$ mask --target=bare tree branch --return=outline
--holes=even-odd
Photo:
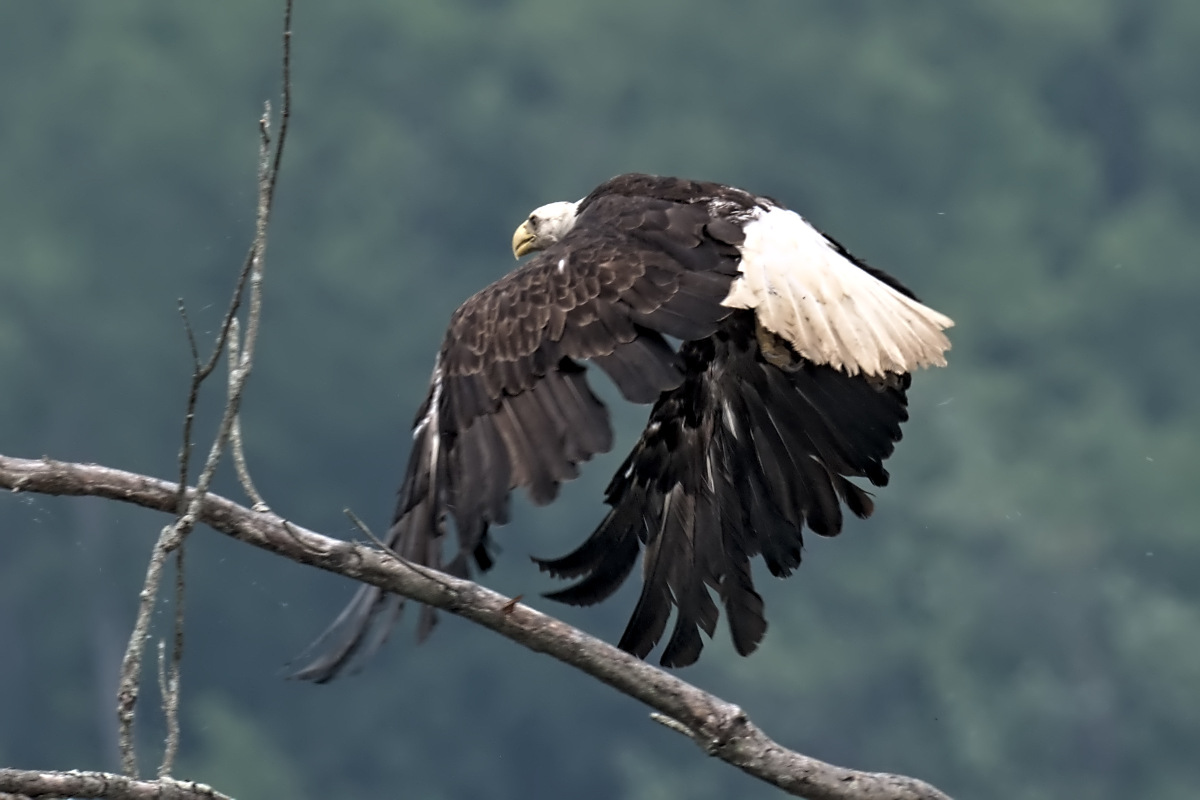
[[[134,734],[135,709],[139,693],[142,658],[149,633],[152,612],[161,582],[162,570],[169,553],[182,543],[176,534],[177,525],[167,525],[162,529],[151,556],[139,601],[138,611],[122,663],[117,698],[118,738],[123,773],[134,778],[138,772]]]
[[[230,345],[227,402],[194,493],[180,512],[174,523],[164,527],[155,546],[148,566],[135,623],[122,665],[117,707],[122,768],[126,775],[137,777],[137,763],[133,729],[141,676],[142,658],[153,611],[158,595],[163,566],[170,553],[181,549],[197,518],[197,509],[210,485],[237,421],[245,385],[251,371],[261,316],[263,270],[271,205],[284,134],[282,130],[272,159],[270,128],[270,106],[268,102],[260,119],[260,144],[258,178],[258,200],[254,241],[250,249],[250,272],[242,271],[215,355],[219,354],[222,341]],[[177,747],[178,723],[173,717],[178,712],[179,667],[177,663],[172,666],[172,680],[164,682],[173,693],[164,697],[164,710],[168,718],[168,741],[159,775],[168,774]],[[239,327],[234,313],[248,276],[249,306],[244,343],[237,341]],[[200,386],[211,373],[205,365],[194,372],[185,420],[192,418]],[[186,476],[189,447],[186,441],[181,453],[180,475]],[[176,629],[174,654],[182,653],[182,631]],[[185,436],[190,436],[190,424],[185,421]],[[194,352],[194,339],[189,339]]]
[[[135,778],[137,773],[134,721],[142,669],[142,658],[149,633],[150,620],[158,596],[163,566],[171,551],[177,552],[176,606],[172,654],[169,669],[160,664],[160,682],[168,733],[159,775],[168,776],[178,747],[179,733],[178,714],[183,638],[183,546],[197,519],[197,509],[213,479],[223,453],[232,437],[238,476],[257,506],[266,507],[254,488],[245,465],[238,421],[243,391],[251,371],[261,316],[263,272],[269,222],[290,116],[291,95],[290,60],[292,0],[286,0],[284,20],[282,72],[282,110],[279,135],[272,148],[270,103],[259,120],[260,141],[255,235],[208,362],[200,364],[196,340],[181,300],[180,307],[193,361],[193,373],[185,413],[176,501],[176,521],[162,529],[149,563],[134,626],[122,664],[117,706],[120,754],[124,773]],[[213,371],[224,348],[228,347],[229,371],[226,406],[196,488],[184,507],[190,459],[192,430],[201,386]],[[238,310],[248,285],[249,295],[245,342],[239,342]]]
[[[141,781],[124,776],[109,773],[76,771],[61,772],[0,769],[0,798],[105,798],[109,800],[233,800],[204,784],[163,778],[156,781]]]
[[[535,651],[542,652],[576,668],[638,700],[673,721],[706,752],[792,794],[814,800],[949,800],[945,794],[918,779],[895,775],[861,772],[831,765],[787,749],[772,741],[736,707],[577,629],[472,582],[430,570],[418,569],[389,553],[325,536],[290,523],[272,512],[256,512],[212,493],[202,497],[189,489],[188,500],[196,509],[196,520],[241,541],[282,556],[391,591],[469,619]],[[0,486],[16,492],[103,497],[171,513],[176,509],[177,487],[174,483],[101,466],[0,456]]]

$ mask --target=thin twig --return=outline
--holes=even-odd
[[[696,736],[694,731],[674,718],[659,712],[652,712],[649,716],[651,720],[660,724],[690,739],[695,740]]]
[[[399,557],[391,547],[377,537],[357,514],[349,508],[345,508],[343,512],[355,525],[371,541],[382,551],[393,555]]]
[[[165,640],[159,639],[157,647],[157,653],[158,681],[160,693],[165,697],[169,691],[167,683],[166,667]]]
[[[268,512],[270,508],[255,487],[249,473],[243,447],[239,416],[234,418],[230,434],[230,448],[238,477],[243,489],[251,500],[253,509],[260,512]]]
[[[173,641],[170,664],[166,672],[161,691],[162,701],[167,730],[163,758],[158,773],[161,779],[169,776],[178,752],[181,733],[179,718],[179,711],[181,691],[181,671],[184,645],[185,553],[185,544],[182,540],[176,552],[176,589],[174,602]],[[162,649],[160,644],[160,662]]]
[[[279,136],[270,175],[270,182],[267,200],[268,207],[272,206],[290,121],[291,105],[291,51],[293,0],[286,0],[282,46],[282,64],[281,85],[282,105],[280,117]]]
[[[348,507],[342,510],[355,525],[376,547],[380,552],[394,557],[399,565],[416,573],[430,580],[437,581],[446,573],[409,560],[403,557],[389,545],[377,537],[360,517]],[[290,523],[284,522],[285,527]]]
[[[283,31],[281,88],[282,104],[278,139],[273,158],[266,175],[266,201],[264,205],[261,190],[259,201],[260,216],[256,221],[256,237],[244,261],[235,284],[230,303],[225,313],[211,353],[204,363],[200,362],[194,335],[182,300],[178,303],[188,337],[195,368],[185,418],[184,439],[181,460],[183,467],[180,486],[188,485],[186,473],[191,444],[191,431],[200,386],[214,370],[225,347],[231,326],[235,323],[249,278],[257,257],[261,262],[260,244],[265,246],[265,240],[261,242],[257,234],[258,222],[269,218],[279,174],[290,121],[291,103],[291,53],[293,0],[286,0]],[[262,186],[263,173],[260,168],[260,190]]]
[[[361,518],[349,508],[345,508],[344,512],[359,529],[378,549],[382,553],[392,556],[401,567],[415,572],[428,580],[439,581],[444,574],[440,571],[409,560],[403,557],[390,546],[376,536]],[[514,602],[519,601],[519,597]]]
[[[238,477],[243,489],[252,502],[254,510],[262,512],[270,511],[269,507],[257,490],[250,475],[244,452],[239,413],[234,416],[230,434],[230,450]],[[228,352],[229,374],[228,389],[231,395],[235,388],[233,380],[237,367],[239,355],[239,330],[236,324],[231,328]]]
[[[183,513],[183,493],[189,484],[188,473],[190,463],[192,443],[192,431],[194,424],[200,389],[203,380],[200,376],[202,370],[196,338],[188,315],[184,301],[181,297],[178,301],[178,308],[186,334],[192,360],[193,372],[184,415],[183,439],[179,455],[179,513]]]

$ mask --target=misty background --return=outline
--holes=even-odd
[[[741,706],[779,743],[848,767],[914,774],[961,798],[1193,798],[1200,779],[1200,512],[1199,467],[1200,251],[1200,5],[1188,0],[987,0],[958,4],[853,0],[604,0],[358,0],[300,3],[294,19],[294,108],[267,255],[264,325],[242,416],[250,469],[274,511],[326,534],[359,539],[343,507],[385,529],[410,442],[408,432],[451,310],[511,266],[510,233],[537,204],[581,197],[607,176],[635,170],[723,181],[777,197],[956,321],[949,369],[915,375],[910,416],[871,521],[852,520],[835,542],[808,536],[804,565],[785,583],[755,564],[771,627],[758,654],[737,658],[724,627],[684,678]],[[258,115],[277,96],[282,2],[50,2],[0,4],[0,453],[86,461],[173,478],[191,361],[176,305],[182,297],[199,335],[212,335],[253,232]],[[405,625],[362,673],[323,687],[284,680],[285,668],[350,596],[354,585],[200,529],[190,538],[181,776],[241,798],[767,798],[778,794],[648,720],[646,709],[570,669],[450,617],[421,648]],[[165,517],[111,502],[16,495],[0,498],[0,763],[13,767],[115,769],[115,679],[151,546]],[[636,599],[636,580],[603,606],[572,610],[537,597],[556,586],[527,559],[570,551],[603,515],[602,491],[649,410],[613,401],[618,443],[544,510],[519,501],[486,584],[615,642]],[[138,712],[145,770],[161,745],[156,688],[148,680]],[[214,382],[195,438],[206,452],[223,387]],[[242,499],[226,462],[217,491]]]

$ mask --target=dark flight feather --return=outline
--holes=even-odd
[[[887,479],[881,463],[892,451],[906,413],[907,375],[892,386],[873,386],[860,376],[853,377],[827,366],[800,363],[795,371],[783,371],[762,358],[752,312],[738,311],[711,337],[681,347],[686,380],[655,403],[647,428],[605,493],[610,512],[582,546],[560,559],[536,561],[542,569],[557,577],[578,579],[578,583],[547,596],[580,606],[607,598],[626,579],[638,555],[631,542],[644,545],[643,590],[619,646],[644,657],[662,637],[672,607],[677,611],[676,627],[659,660],[667,667],[690,665],[701,652],[700,630],[711,635],[708,591],[713,589],[723,604],[737,651],[745,655],[755,649],[766,629],[762,600],[754,588],[748,559],[761,553],[773,575],[786,576],[800,563],[804,526],[824,535],[837,535],[842,525],[839,501],[849,496],[848,509],[860,517],[871,513],[870,501],[846,476],[874,475],[877,483]],[[834,422],[851,415],[856,423],[843,429]]]

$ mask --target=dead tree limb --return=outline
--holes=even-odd
[[[922,781],[904,776],[862,772],[832,765],[784,748],[770,739],[738,708],[571,626],[476,584],[400,560],[389,552],[328,537],[295,525],[269,511],[257,512],[210,492],[197,505],[197,521],[236,539],[297,562],[365,582],[471,620],[537,652],[545,653],[640,701],[674,723],[669,726],[691,737],[704,751],[794,795],[815,800],[949,800],[948,796]],[[177,483],[96,465],[14,458],[0,455],[0,488],[51,495],[99,496],[173,514],[179,505]],[[196,492],[188,490],[189,502]]]
[[[107,800],[233,800],[204,784],[163,778],[153,781],[141,781],[124,776],[100,772],[70,771],[65,772],[0,769],[0,798],[103,798]]]

